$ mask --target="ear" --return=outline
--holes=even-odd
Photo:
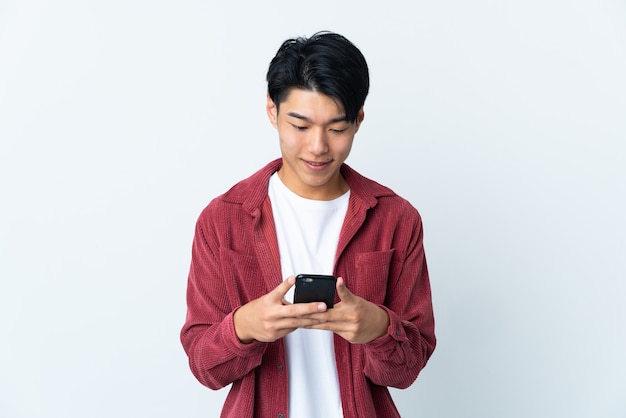
[[[276,105],[273,101],[268,94],[267,97],[266,111],[271,124],[276,128],[277,128],[278,107]]]
[[[357,117],[356,125],[356,129],[355,133],[358,132],[360,126],[362,121],[364,120],[364,108],[362,107],[359,111]]]

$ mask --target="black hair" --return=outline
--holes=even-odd
[[[286,40],[281,46],[269,66],[266,79],[268,84],[268,94],[278,108],[282,102],[286,100],[290,91],[295,88],[319,92],[337,101],[343,106],[347,121],[353,123],[357,121],[359,111],[363,106],[369,90],[369,73],[366,61],[359,49],[347,39],[341,35],[325,31],[316,33],[309,38],[301,37]]]

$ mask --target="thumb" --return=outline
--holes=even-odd
[[[337,280],[336,290],[339,297],[343,302],[348,302],[348,303],[355,297],[346,286],[344,281],[342,277],[338,277]]]
[[[271,292],[278,300],[282,300],[285,296],[289,290],[295,283],[295,278],[293,275],[289,276],[281,283]]]

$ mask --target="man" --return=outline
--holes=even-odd
[[[268,94],[266,112],[278,134],[282,156],[211,202],[200,215],[196,227],[188,285],[188,314],[180,336],[194,376],[203,384],[215,390],[233,383],[222,411],[223,417],[399,417],[387,387],[405,388],[412,384],[435,348],[434,324],[429,281],[422,242],[422,224],[418,212],[406,201],[387,188],[362,176],[344,163],[364,116],[363,106],[370,87],[367,63],[359,50],[341,35],[324,32],[305,38],[290,39],[281,46],[267,72]],[[321,302],[293,303],[294,275],[301,273],[337,275],[335,304],[332,309]]]

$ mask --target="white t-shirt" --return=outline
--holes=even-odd
[[[276,173],[270,178],[268,190],[275,222],[283,277],[304,273],[315,274],[333,274],[334,261],[340,233],[348,206],[349,191],[338,198],[330,201],[311,200],[300,197],[286,187]],[[343,417],[334,350],[333,335],[332,331],[299,329],[285,336],[289,390],[289,418],[328,418]],[[288,302],[293,302],[293,286],[285,297]]]

